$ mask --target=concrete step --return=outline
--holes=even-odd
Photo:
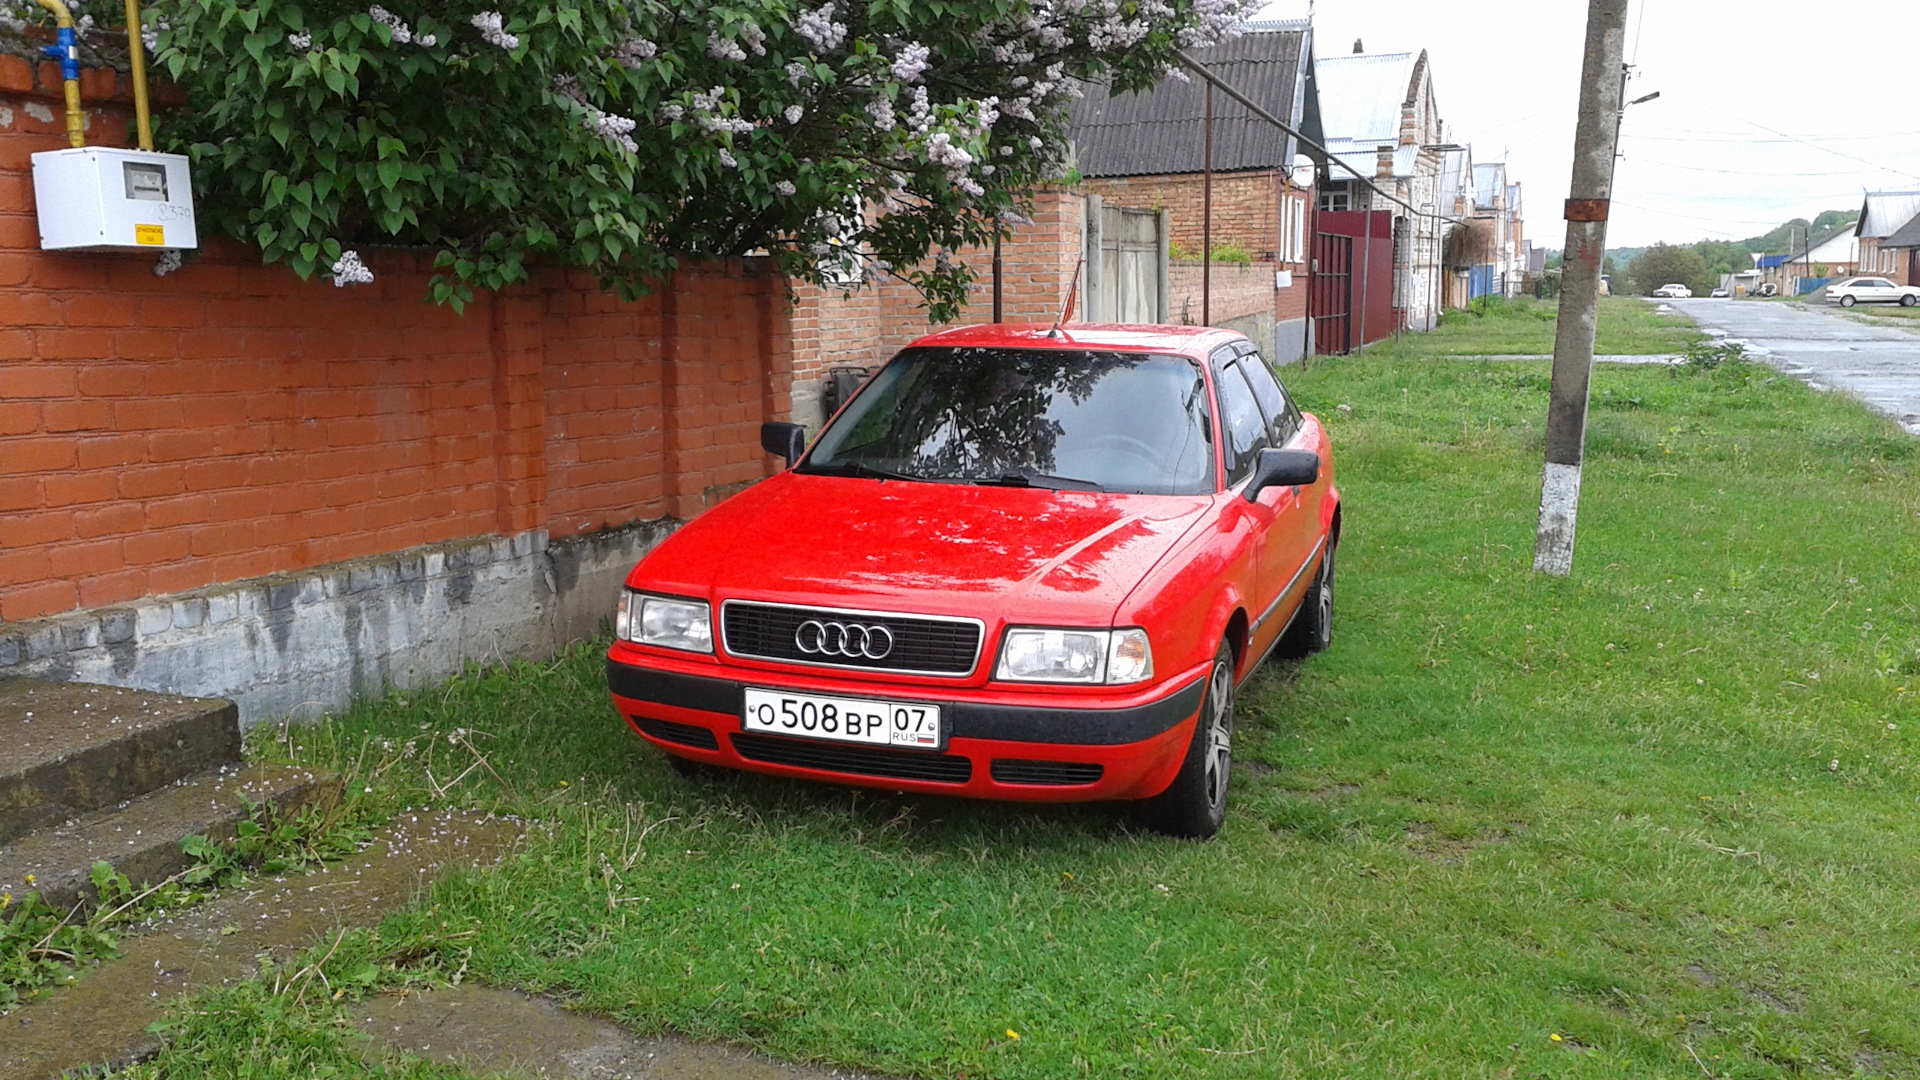
[[[228,701],[190,698],[115,687],[8,677],[0,680],[0,845],[68,820],[130,800],[190,776],[241,762],[241,737],[236,706]]]
[[[264,805],[284,814],[321,799],[339,797],[339,780],[330,774],[292,767],[227,765],[190,776],[162,789],[18,839],[0,849],[0,891],[10,891],[17,897],[36,887],[50,907],[64,911],[95,898],[89,874],[95,861],[105,860],[138,887],[157,883],[190,865],[179,844],[186,836],[201,835],[216,841],[231,839],[254,805]]]

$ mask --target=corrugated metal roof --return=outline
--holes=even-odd
[[[1477,209],[1491,209],[1496,205],[1505,186],[1505,163],[1500,163],[1474,164],[1473,175],[1475,194],[1475,204]]]
[[[1917,213],[1908,223],[1896,231],[1883,242],[1883,247],[1896,248],[1920,248],[1920,213]]]
[[[1105,86],[1089,85],[1073,110],[1070,129],[1081,173],[1089,177],[1192,174],[1204,170],[1205,81],[1197,78],[1185,83],[1169,78],[1147,93],[1111,95]],[[1254,30],[1226,43],[1192,52],[1213,73],[1279,118],[1300,127],[1303,102],[1296,100],[1303,54],[1310,52],[1310,33],[1303,23],[1272,23],[1288,29]],[[1292,167],[1296,149],[1291,139],[1222,93],[1215,93],[1213,168],[1223,172]]]
[[[1861,219],[1854,235],[1864,238],[1889,238],[1920,214],[1920,191],[1903,192],[1881,192],[1871,193],[1866,196]]]
[[[1403,106],[1410,95],[1417,56],[1414,52],[1389,54],[1361,54],[1325,57],[1316,60],[1316,75],[1321,106],[1323,130],[1330,139],[1348,139],[1362,145],[1399,144]]]
[[[1783,266],[1793,259],[1793,255],[1785,254],[1761,255],[1756,257],[1756,269],[1770,269]]]

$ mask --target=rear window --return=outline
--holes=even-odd
[[[1215,479],[1207,391],[1198,363],[1180,356],[1099,351],[962,347],[908,349],[883,368],[821,436],[799,470],[811,473],[890,476],[902,479],[1144,494],[1187,495],[1212,493]]]

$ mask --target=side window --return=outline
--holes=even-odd
[[[1239,363],[1268,421],[1271,445],[1282,446],[1297,432],[1300,422],[1299,415],[1271,370],[1255,348],[1244,351]]]
[[[1238,483],[1249,475],[1259,451],[1271,444],[1266,422],[1251,389],[1237,364],[1230,363],[1216,367],[1216,384],[1225,439],[1224,454],[1229,486]]]

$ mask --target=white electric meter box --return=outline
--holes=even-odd
[[[188,159],[180,155],[106,147],[81,147],[32,154],[33,177],[42,250],[189,249],[198,247]]]

